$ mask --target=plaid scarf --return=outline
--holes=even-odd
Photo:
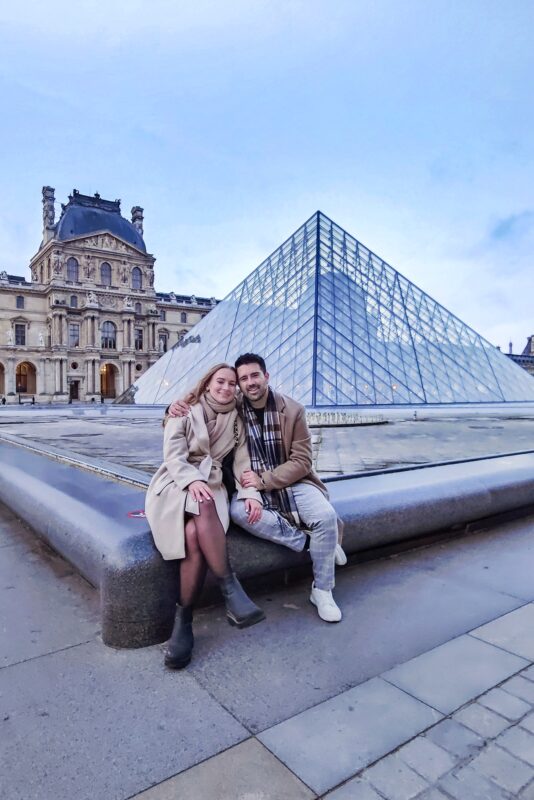
[[[286,460],[282,441],[280,419],[273,392],[269,388],[267,401],[264,412],[263,436],[261,426],[254,409],[247,398],[243,398],[242,410],[246,431],[252,470],[258,474],[273,470]],[[296,504],[290,487],[278,490],[262,490],[265,508],[276,511],[284,517],[293,525],[300,526],[300,520]]]

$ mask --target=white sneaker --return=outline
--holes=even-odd
[[[347,557],[341,545],[337,542],[335,550],[335,564],[339,566],[343,566],[347,564]]]
[[[332,592],[329,590],[321,590],[312,585],[312,588],[310,596],[310,602],[316,606],[320,618],[328,622],[339,622],[342,617],[341,611],[333,599]]]

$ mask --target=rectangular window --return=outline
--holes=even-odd
[[[79,346],[80,327],[79,324],[69,323],[69,348],[74,348]]]
[[[16,299],[16,308],[19,309],[24,309],[24,296],[17,296]]]
[[[168,340],[167,334],[160,334],[159,337],[159,348],[160,352],[167,352],[167,338]]]
[[[143,350],[143,329],[141,328],[136,328],[135,331],[135,350],[139,351]]]
[[[26,326],[23,324],[15,324],[15,345],[26,345]]]

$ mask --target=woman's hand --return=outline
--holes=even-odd
[[[187,489],[193,500],[200,502],[213,500],[213,492],[205,482],[197,480],[188,485]]]
[[[259,501],[254,499],[249,498],[245,500],[245,509],[248,516],[248,520],[249,524],[253,524],[259,521],[261,517],[262,511],[262,505]]]

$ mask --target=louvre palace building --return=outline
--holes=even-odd
[[[30,262],[31,280],[0,271],[0,396],[10,403],[25,401],[66,403],[73,400],[92,401],[118,397],[168,350],[188,346],[188,330],[204,317],[216,303],[216,299],[156,292],[154,286],[154,256],[147,252],[143,236],[143,209],[137,205],[131,210],[131,222],[121,215],[120,202],[104,200],[98,194],[87,196],[73,190],[56,221],[54,188],[44,187],[42,191],[43,217],[42,242]]]

